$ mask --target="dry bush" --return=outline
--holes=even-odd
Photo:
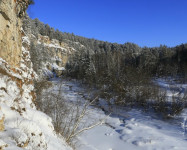
[[[91,101],[84,102],[79,100],[71,101],[67,99],[63,96],[62,84],[58,84],[60,85],[55,88],[53,88],[43,91],[42,95],[40,95],[39,105],[38,108],[52,118],[54,126],[56,132],[63,136],[65,138],[66,142],[72,145],[76,136],[83,132],[103,123],[104,119],[95,122],[90,124],[86,123],[86,127],[84,123],[85,116],[86,118],[88,114],[88,107],[94,103],[96,99],[95,99]],[[43,82],[40,83],[45,85]]]
[[[183,92],[178,91],[177,93],[176,89],[181,89],[178,87],[169,86],[168,88],[170,89],[169,91],[171,92],[171,96],[168,96],[167,92],[169,92],[165,89],[163,89],[159,87],[157,88],[157,92],[154,94],[152,98],[153,100],[151,104],[151,108],[152,108],[157,112],[158,112],[163,115],[163,117],[167,118],[171,118],[171,117],[180,113],[186,107],[187,101],[187,94],[184,90]]]
[[[52,85],[53,84],[45,79],[41,79],[43,80],[35,81],[34,84],[35,89],[34,87],[36,95],[36,99],[35,104],[38,110],[42,110],[43,100],[43,94],[42,94],[45,90],[49,89]]]

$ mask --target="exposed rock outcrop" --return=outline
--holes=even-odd
[[[0,57],[7,61],[11,66],[19,67],[20,66],[21,54],[22,40],[21,36],[22,32],[21,28],[22,26],[22,22],[21,18],[24,14],[28,6],[28,0],[1,0],[0,3],[0,48]]]
[[[4,131],[4,115],[1,110],[0,108],[0,131]]]
[[[46,50],[50,53],[51,53],[51,54],[57,63],[58,66],[61,67],[65,67],[66,64],[68,60],[68,57],[76,50],[65,43],[63,42],[60,43],[58,40],[54,39],[50,40],[48,36],[46,36],[38,35],[38,42],[36,43],[41,44],[43,43],[45,47]]]
[[[37,19],[32,20],[27,14],[24,18],[23,23],[23,28],[29,38],[30,43],[31,41],[31,46],[30,50],[32,59],[34,65],[34,69],[38,74],[39,75],[46,77],[50,77],[54,75],[54,71],[58,77],[59,76],[63,74],[66,65],[69,60],[69,58],[73,56],[74,53],[80,50],[85,49],[87,49],[81,43],[73,41],[71,41],[65,38],[61,39],[57,36],[61,34],[56,31],[56,34],[51,32],[48,28],[50,28],[49,26],[42,23]]]
[[[25,11],[28,6],[28,0],[0,0],[0,149],[6,149],[6,146],[10,150],[22,149],[35,150],[55,150],[60,149],[58,148],[53,148],[54,142],[61,149],[69,149],[63,141],[64,140],[60,140],[54,132],[54,128],[52,124],[52,120],[48,116],[41,112],[36,110],[34,103],[35,97],[34,86],[33,81],[37,76],[33,69],[33,65],[31,61],[30,50],[30,43],[29,39],[26,35],[22,29],[22,17],[25,13]]]
[[[32,42],[31,47],[29,47],[31,53],[32,61],[34,65],[34,68],[38,75],[44,77],[52,77],[54,72],[55,72],[57,76],[61,76],[63,74],[64,70],[69,58],[76,50],[71,46],[64,42],[59,42],[58,40],[54,39],[51,40],[48,36],[43,36],[39,34],[36,36],[30,33],[32,32],[27,31],[28,41]],[[23,45],[25,46],[24,42]]]

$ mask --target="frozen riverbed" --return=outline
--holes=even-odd
[[[119,107],[116,113],[112,114],[108,116],[104,124],[96,127],[85,132],[81,134],[78,138],[78,150],[187,150],[187,137],[186,135],[187,123],[186,117],[187,111],[185,110],[178,116],[177,116],[172,120],[166,121],[162,120],[157,116],[153,114],[144,112],[140,110],[136,109],[123,109]],[[69,100],[73,101],[77,99],[85,100],[86,90],[82,88],[75,82],[70,81],[62,80],[63,86],[63,96]],[[90,110],[91,113],[85,118],[87,123],[97,120],[101,118],[106,118],[107,114],[101,109],[92,107]],[[100,100],[103,107],[107,107],[102,100]],[[59,80],[58,82],[52,81],[59,85]]]

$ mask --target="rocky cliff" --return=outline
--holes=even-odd
[[[66,34],[54,29],[48,25],[41,22],[37,19],[32,20],[27,14],[24,18],[23,22],[23,28],[31,43],[30,51],[31,53],[32,61],[34,65],[34,69],[39,75],[43,74],[45,76],[51,76],[52,72],[56,72],[59,77],[62,73],[70,57],[71,57],[77,52],[82,49],[86,49],[86,47],[76,41],[69,40],[67,36],[64,35]]]
[[[67,150],[69,149],[63,141],[58,138],[54,131],[51,118],[41,112],[36,110],[34,103],[35,99],[35,94],[34,90],[33,81],[37,76],[33,69],[33,65],[31,60],[30,51],[31,44],[28,37],[25,33],[22,28],[22,19],[28,6],[29,0],[0,0],[0,150],[4,149],[13,150],[19,150],[23,149],[34,150]]]
[[[41,45],[43,45],[44,51],[50,55],[48,56],[47,56],[45,64],[44,62],[43,70],[45,73],[46,69],[51,72],[56,72],[57,75],[60,76],[65,68],[67,61],[68,63],[68,59],[76,50],[74,48],[67,44],[68,43],[62,42],[61,43],[57,40],[55,39],[49,40],[51,39],[47,36],[43,36],[39,34],[37,40],[36,44]]]
[[[0,57],[7,61],[10,65],[17,67],[19,67],[20,66],[21,54],[22,39],[21,38],[22,31],[21,29],[22,25],[22,21],[21,20],[24,13],[28,6],[28,0],[1,0],[0,3],[0,21],[1,19],[0,26]]]

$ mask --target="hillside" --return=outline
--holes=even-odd
[[[34,80],[38,78],[37,74],[33,71],[33,65],[31,61],[30,53],[29,49],[30,43],[27,36],[22,28],[22,20],[30,1],[26,0],[1,0],[0,3],[0,67],[0,149],[15,150],[27,149],[32,150],[45,150],[49,149],[58,150],[64,149],[65,150],[72,149],[67,146],[62,138],[58,137],[54,131],[54,129],[51,118],[41,112],[36,110],[35,101],[36,97],[34,87]]]
[[[159,47],[141,47],[136,44],[130,42],[123,44],[112,43],[83,37],[57,30],[41,22],[37,19],[32,20],[26,12],[27,8],[34,1],[30,0],[1,0],[0,3],[0,112],[0,150],[19,150],[23,149],[34,150],[69,150],[74,149],[89,150],[121,150],[121,146],[127,149],[185,149],[186,145],[186,124],[187,92],[186,88],[187,78],[187,44],[182,44],[175,47],[168,47],[164,44]],[[101,143],[101,138],[106,140]]]
[[[106,115],[108,112],[112,114],[104,124],[103,126],[100,126],[77,137],[83,145],[81,149],[101,149],[114,147],[114,149],[119,149],[123,146],[133,149],[186,149],[181,145],[185,145],[184,139],[180,134],[183,130],[185,135],[186,123],[185,119],[186,111],[186,89],[185,83],[187,78],[186,43],[175,47],[168,47],[163,45],[154,48],[142,47],[132,43],[119,44],[106,42],[82,37],[72,34],[64,33],[54,29],[49,26],[42,23],[37,19],[33,20],[26,16],[23,27],[27,34],[32,44],[30,50],[32,55],[31,56],[35,71],[42,77],[52,78],[57,76],[69,80],[76,79],[86,87],[87,91],[83,95],[83,103],[87,100],[85,94],[97,95],[98,100],[95,107],[102,107],[98,110],[89,110],[96,114],[90,117],[93,119],[87,119],[86,124],[93,122],[93,120],[97,120],[99,116],[107,117]],[[64,103],[63,95],[68,96],[64,99],[70,104],[77,99],[82,99],[77,92],[72,92],[70,84],[69,91],[64,90],[67,88],[60,79],[56,79],[59,84],[59,88],[65,87],[62,90],[58,89],[63,98],[61,99]],[[53,113],[45,111],[49,106],[40,106],[40,108],[54,119]],[[171,119],[174,123],[171,125],[171,129],[167,131],[168,122],[163,120]],[[100,136],[105,139],[106,143],[101,144],[96,139]],[[131,107],[136,108],[123,113],[123,109],[130,109]],[[170,132],[179,133],[175,138]],[[162,82],[169,81],[164,88]],[[50,103],[48,100],[44,101],[40,104]],[[180,117],[182,126],[176,119]],[[148,112],[147,117],[143,112]],[[145,136],[141,135],[141,129]],[[177,143],[173,142],[170,144],[171,141],[178,141]],[[130,119],[125,115],[129,114]],[[163,128],[158,125],[158,121]],[[164,141],[161,145],[157,143],[162,143],[162,139]],[[56,103],[60,106],[62,103]],[[54,102],[57,99],[53,98]],[[107,145],[107,142],[112,143]],[[178,145],[179,142],[183,143]],[[109,141],[113,139],[115,141]],[[182,87],[184,83],[184,88]],[[114,123],[116,121],[119,123]]]
[[[68,46],[77,51],[73,56],[72,54],[70,59],[64,58],[62,59],[66,59],[66,62],[63,62],[63,66],[71,66],[71,59],[72,61],[72,66],[75,61],[84,57],[85,61],[90,61],[88,65],[94,64],[95,68],[96,66],[95,62],[100,58],[96,57],[102,57],[102,62],[102,66],[107,66],[118,65],[116,64],[106,64],[111,59],[118,59],[120,64],[122,63],[127,65],[142,68],[153,75],[151,76],[170,76],[178,74],[185,76],[186,72],[187,48],[187,44],[182,44],[175,47],[168,47],[165,45],[160,45],[160,47],[140,47],[133,43],[125,43],[123,44],[111,43],[94,39],[85,38],[83,37],[68,33],[59,31],[58,29],[56,30],[48,25],[41,22],[37,19],[32,20],[28,16],[25,17],[23,27],[26,33],[34,35],[36,38],[40,39],[41,36],[49,38],[44,43],[50,40],[58,41],[57,43],[62,47],[68,47]],[[78,71],[71,68],[72,71]],[[90,60],[86,60],[88,56]],[[69,48],[68,50],[72,53],[72,52]],[[66,65],[67,59],[69,61]],[[86,70],[82,69],[81,72]],[[111,54],[113,57],[115,58],[111,58]],[[68,56],[64,53],[63,55]],[[73,74],[71,71],[71,75]],[[82,62],[85,63],[87,62]]]

